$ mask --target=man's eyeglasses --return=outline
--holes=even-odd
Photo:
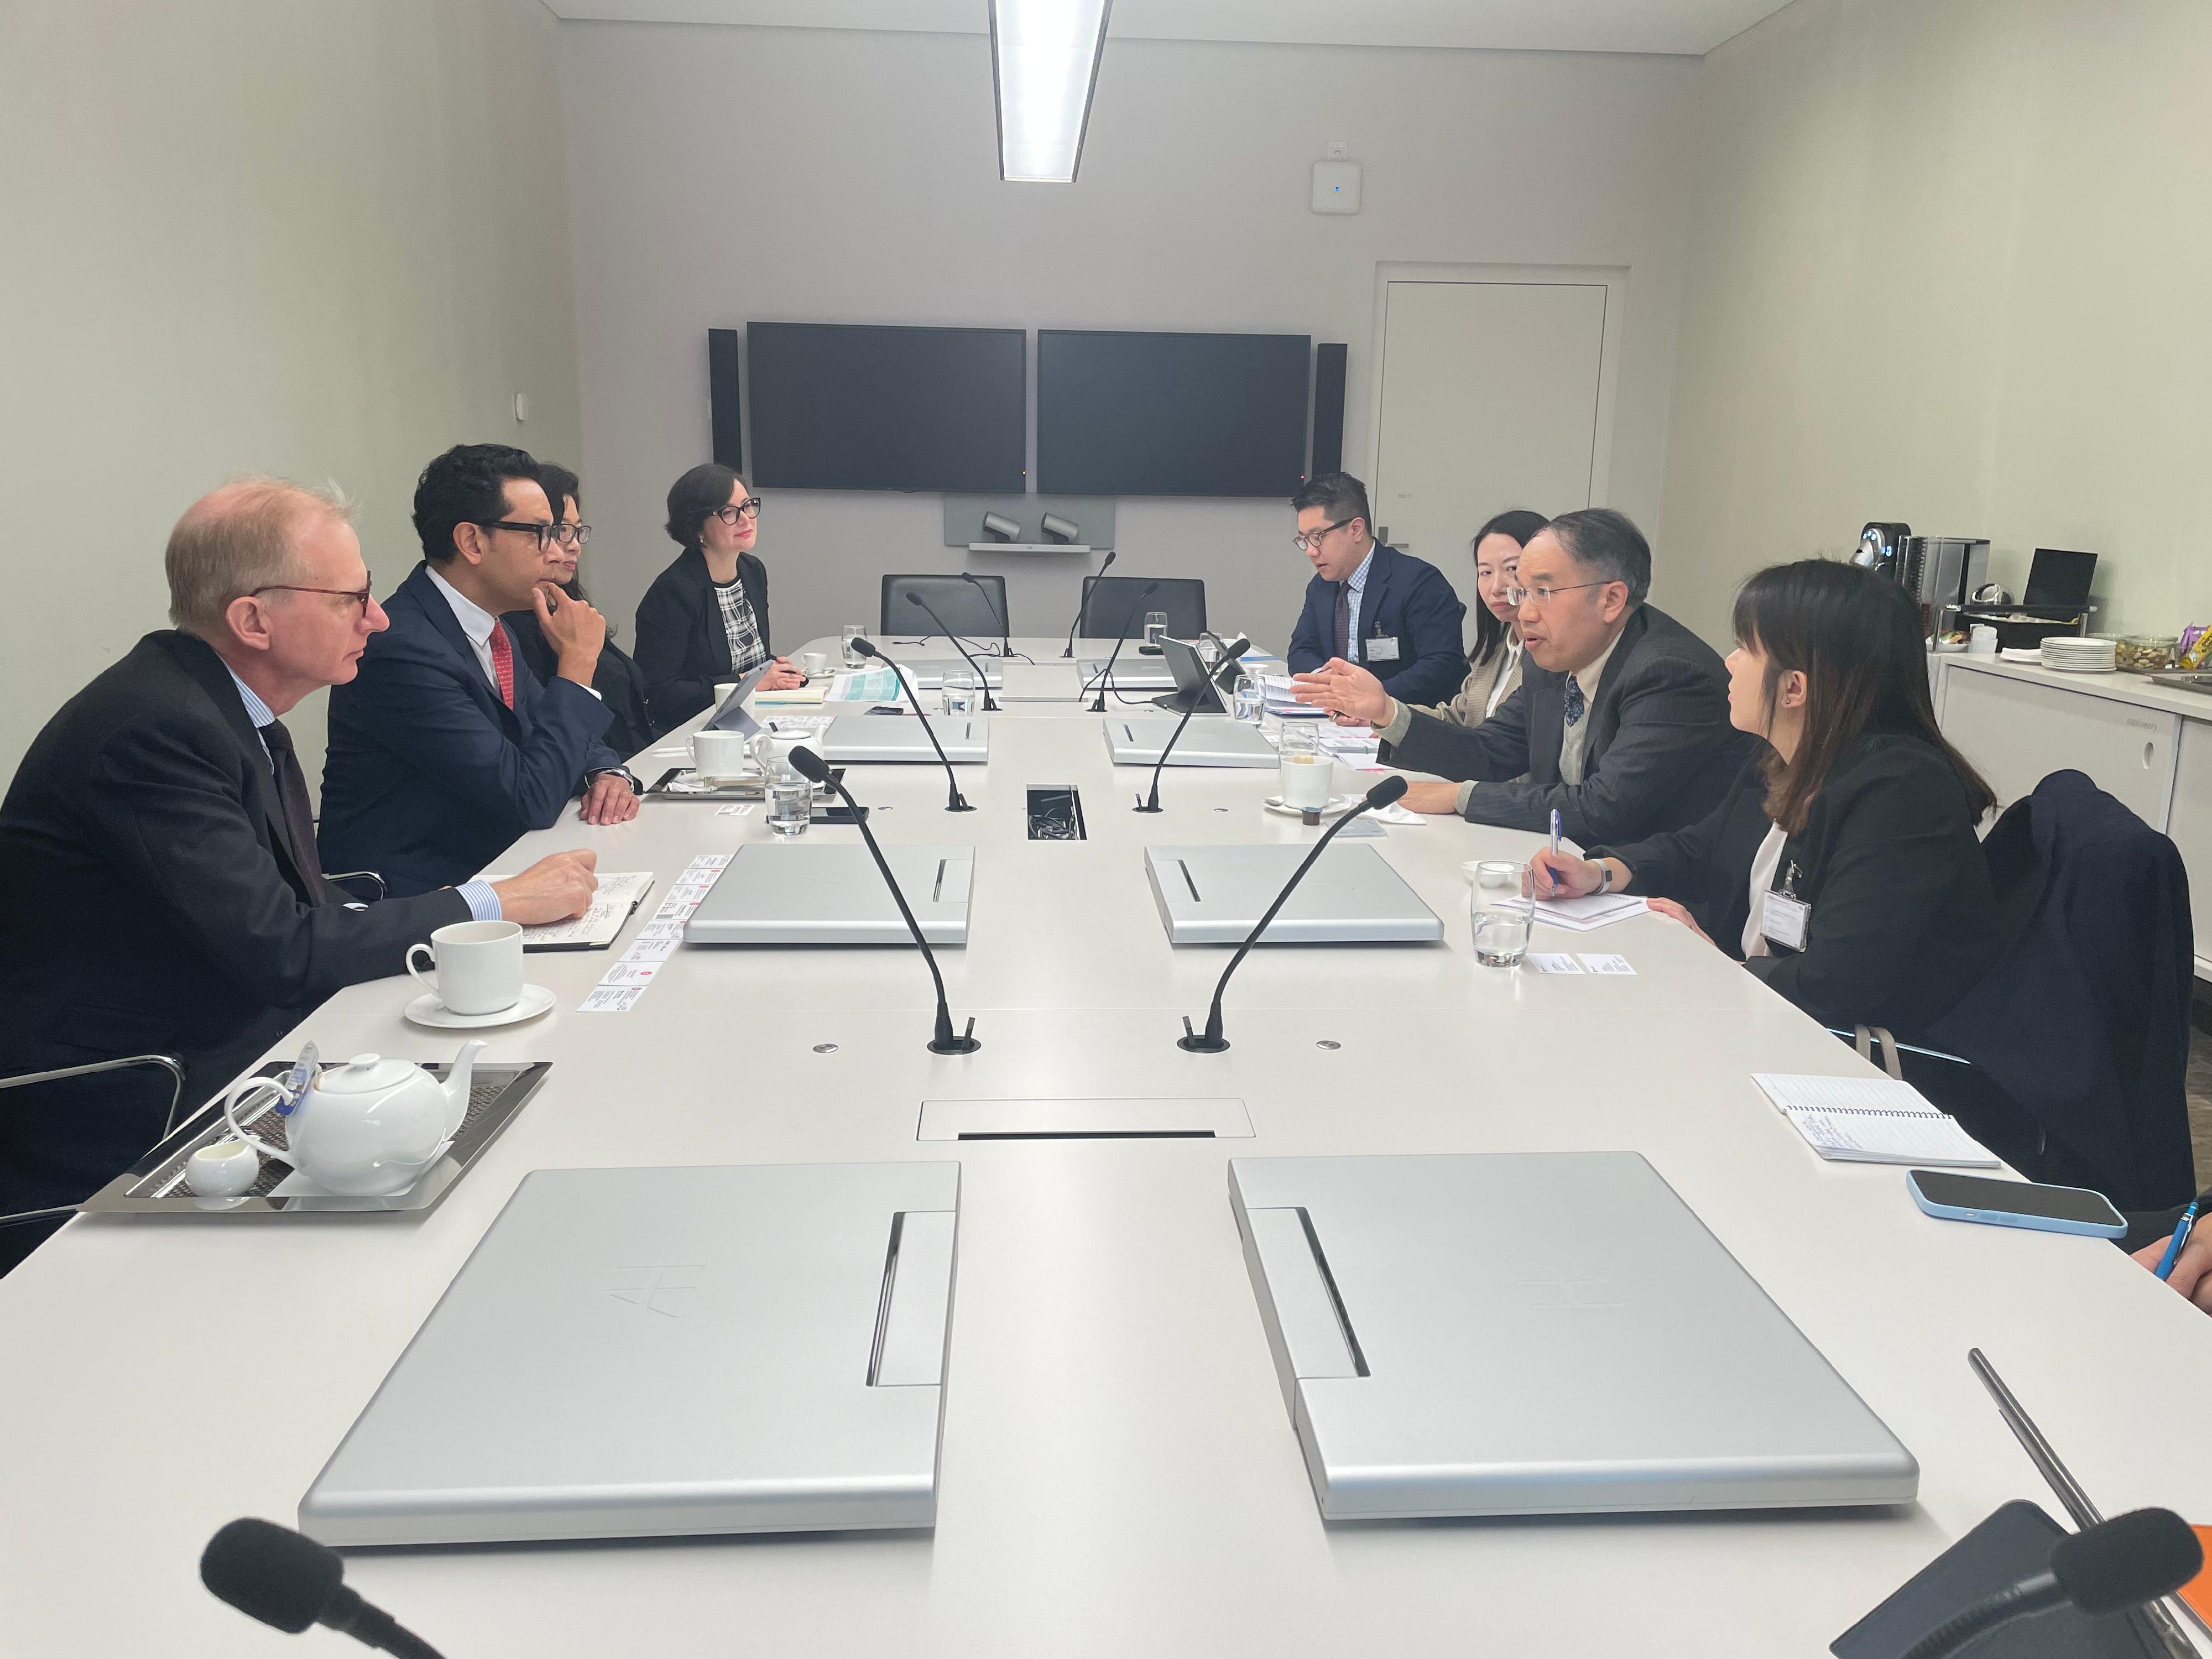
[[[360,590],[342,590],[286,584],[270,584],[251,590],[245,597],[257,597],[268,592],[284,591],[325,594],[349,599],[356,603],[362,616],[365,617],[373,599],[374,578],[365,572],[365,584]]]
[[[726,526],[735,528],[741,517],[749,516],[757,520],[763,504],[760,497],[750,496],[738,502],[726,505],[714,510],[712,516],[720,519]]]
[[[1553,586],[1541,583],[1533,588],[1516,585],[1508,588],[1504,595],[1508,603],[1517,608],[1532,603],[1540,607],[1548,605],[1557,593],[1608,585],[1605,580]]]
[[[592,526],[586,524],[563,523],[554,527],[553,537],[562,546],[571,546],[580,549],[587,544],[592,535]]]
[[[562,527],[550,522],[496,521],[477,521],[477,527],[489,531],[504,530],[532,535],[535,538],[541,552],[559,537]]]
[[[1295,544],[1303,551],[1310,551],[1329,534],[1353,522],[1353,518],[1318,527],[1314,531],[1296,534],[1293,538]]]

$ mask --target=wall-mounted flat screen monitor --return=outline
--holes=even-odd
[[[1022,329],[942,328],[752,322],[746,326],[753,469],[748,482],[762,488],[1018,493],[1024,489],[1026,336]]]
[[[1288,496],[1300,485],[1305,464],[1311,340],[1310,336],[1040,330],[1038,338],[1038,489],[1053,493],[1099,495]]]

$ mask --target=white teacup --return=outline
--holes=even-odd
[[[799,658],[799,664],[803,672],[811,678],[821,677],[829,672],[829,657],[825,652],[803,652]]]
[[[692,736],[694,769],[701,777],[713,781],[734,780],[752,771],[747,734],[732,731],[702,730]]]
[[[521,998],[523,985],[522,927],[508,921],[475,921],[448,925],[433,931],[428,945],[419,943],[410,946],[405,958],[408,973],[433,992],[447,1010],[459,1015],[490,1014],[513,1007]],[[426,973],[416,964],[416,952],[428,951],[435,967],[434,975]]]

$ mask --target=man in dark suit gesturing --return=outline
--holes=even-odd
[[[538,923],[582,913],[595,885],[591,853],[558,854],[510,879],[358,907],[324,882],[301,771],[280,716],[313,690],[351,678],[365,645],[385,624],[342,499],[273,480],[246,478],[204,496],[178,521],[166,554],[174,631],[153,632],[61,708],[31,745],[0,811],[0,1074],[56,1069],[152,1051],[181,1060],[190,1107],[226,1084],[313,1006],[345,985],[402,972],[404,950],[439,926],[477,916]],[[76,1201],[143,1152],[161,1131],[161,1114],[111,1108],[129,1078],[88,1079],[65,1110],[0,1111],[0,1213]]]
[[[1402,800],[1412,811],[1460,813],[1472,822],[1541,831],[1557,809],[1565,834],[1583,844],[1638,839],[1699,821],[1728,792],[1753,741],[1729,724],[1727,672],[1719,657],[1695,635],[1645,602],[1651,572],[1649,546],[1630,520],[1607,508],[1564,514],[1528,541],[1518,561],[1518,620],[1528,662],[1522,684],[1485,722],[1465,728],[1416,711],[1365,670],[1339,659],[1298,678],[1293,695],[1348,720],[1370,722],[1384,741],[1383,761],[1463,781],[1412,784]]]
[[[392,628],[369,643],[357,677],[332,692],[320,848],[331,866],[375,868],[403,895],[468,878],[522,833],[550,827],[580,793],[582,822],[606,825],[636,815],[636,783],[601,738],[613,718],[591,687],[606,626],[596,609],[559,591],[568,569],[535,459],[507,445],[465,445],[438,456],[423,471],[415,495],[414,522],[426,558],[385,603]],[[532,610],[558,659],[556,677],[544,684],[517,653],[500,616]]]
[[[1459,689],[1467,674],[1463,626],[1465,607],[1448,580],[1433,565],[1376,541],[1366,489],[1358,479],[1338,471],[1311,478],[1291,499],[1297,515],[1297,544],[1315,569],[1285,659],[1293,672],[1304,672],[1334,659],[1367,667],[1389,695],[1413,704],[1447,702]]]

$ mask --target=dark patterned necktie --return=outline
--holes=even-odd
[[[1338,583],[1334,620],[1334,656],[1350,662],[1350,629],[1349,581]]]
[[[1586,711],[1586,703],[1583,693],[1577,678],[1571,674],[1566,678],[1564,691],[1565,716],[1567,726],[1577,726]]]
[[[312,903],[321,904],[325,898],[325,884],[315,840],[315,829],[304,779],[292,739],[281,721],[273,720],[258,731],[268,749],[289,849]]]

